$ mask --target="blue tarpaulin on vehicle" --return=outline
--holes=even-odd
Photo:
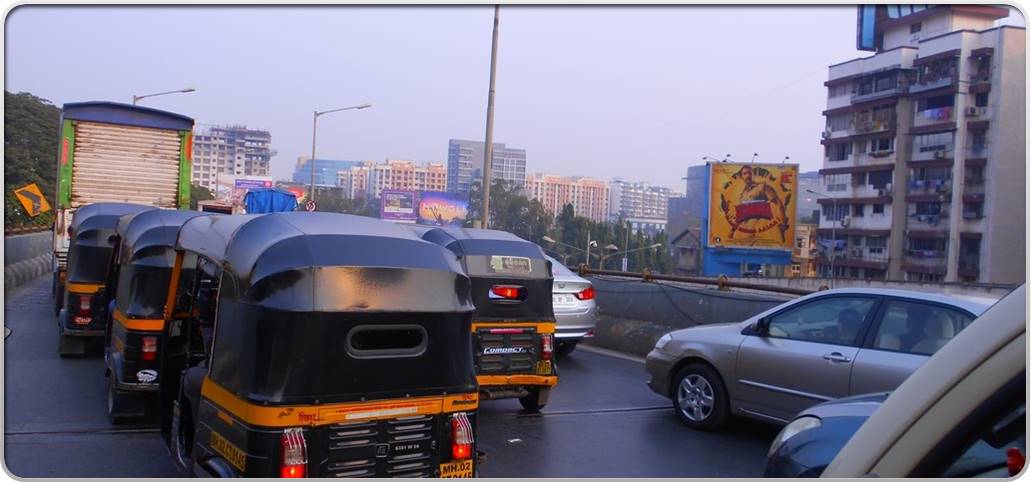
[[[295,211],[297,206],[296,196],[291,192],[279,189],[251,189],[247,193],[244,199],[245,206],[247,214],[252,214]]]

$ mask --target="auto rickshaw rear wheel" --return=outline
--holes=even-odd
[[[558,356],[567,356],[573,352],[577,346],[577,342],[563,342],[558,344],[555,351]]]
[[[194,436],[194,424],[189,403],[184,399],[181,398],[175,402],[173,409],[173,424],[172,444],[174,464],[182,476],[187,477],[193,476],[192,472],[194,463],[192,456],[192,452]]]
[[[541,396],[541,387],[535,387],[529,389],[528,395],[519,398],[520,403],[526,412],[535,413],[540,411],[540,409],[544,407],[546,403],[542,403]]]

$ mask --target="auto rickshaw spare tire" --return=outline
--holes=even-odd
[[[539,412],[547,403],[548,393],[545,391],[551,389],[547,387],[534,387],[527,390],[529,391],[528,395],[519,398],[520,403],[526,412],[533,413]]]
[[[725,425],[729,416],[729,401],[724,382],[718,372],[709,365],[702,363],[691,363],[680,370],[674,378],[671,387],[671,397],[675,411],[679,419],[687,426],[699,430],[708,431],[717,430]]]

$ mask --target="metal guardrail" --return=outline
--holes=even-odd
[[[807,295],[815,292],[814,290],[747,283],[729,280],[725,275],[717,278],[676,276],[653,273],[646,268],[644,272],[630,272],[594,269],[584,264],[569,268],[578,272],[580,276],[593,275],[599,275],[641,279],[645,282],[653,280],[679,282],[715,286],[722,290],[726,290],[730,288],[735,288],[794,295]]]
[[[29,225],[27,226],[5,226],[4,231],[5,236],[49,231],[53,228],[48,225],[39,225],[37,226]]]

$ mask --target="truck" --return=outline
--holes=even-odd
[[[55,312],[59,313],[63,303],[69,243],[69,228],[73,215],[78,208],[97,202],[124,202],[173,209],[189,209],[194,119],[184,115],[140,106],[104,101],[91,101],[63,104],[58,133],[57,176],[52,265]]]

